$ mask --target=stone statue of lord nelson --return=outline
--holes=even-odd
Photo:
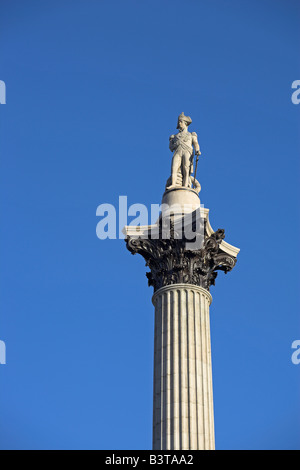
[[[169,147],[173,154],[171,170],[171,176],[168,180],[166,189],[171,189],[178,186],[187,187],[191,187],[192,183],[195,185],[196,189],[200,189],[200,185],[191,175],[193,172],[193,159],[194,149],[197,156],[201,155],[200,149],[196,132],[188,133],[188,127],[193,120],[182,112],[178,118],[177,129],[179,129],[178,133],[169,137]]]

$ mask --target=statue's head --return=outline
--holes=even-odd
[[[182,112],[179,116],[178,118],[177,129],[181,129],[181,130],[186,128],[191,124],[192,120],[190,117],[184,115],[184,112]]]

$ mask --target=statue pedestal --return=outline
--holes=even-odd
[[[182,215],[193,212],[200,208],[200,201],[199,197],[197,193],[194,189],[182,187],[175,187],[166,191],[163,195],[162,202],[162,217],[166,216],[170,213],[177,215]]]

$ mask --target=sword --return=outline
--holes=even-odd
[[[194,175],[194,182],[196,179],[197,167],[199,159],[199,155],[196,155],[196,161]],[[193,185],[195,188],[195,184],[193,181]]]
[[[194,150],[190,158],[190,161],[189,174],[191,177],[191,171],[193,162],[194,154]]]

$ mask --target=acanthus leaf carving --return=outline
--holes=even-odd
[[[220,247],[221,242],[225,237],[225,233],[224,229],[219,229],[210,235],[205,235],[203,246],[198,250],[193,251],[185,249],[185,239],[178,239],[174,236],[168,239],[162,239],[161,233],[159,238],[154,239],[128,236],[125,240],[129,251],[133,254],[137,253],[143,256],[150,271],[146,273],[149,286],[153,286],[155,291],[164,286],[180,283],[187,283],[197,285],[209,290],[211,285],[215,285],[215,280],[217,276],[217,271],[221,270],[227,273],[235,266],[236,258],[224,252]]]

